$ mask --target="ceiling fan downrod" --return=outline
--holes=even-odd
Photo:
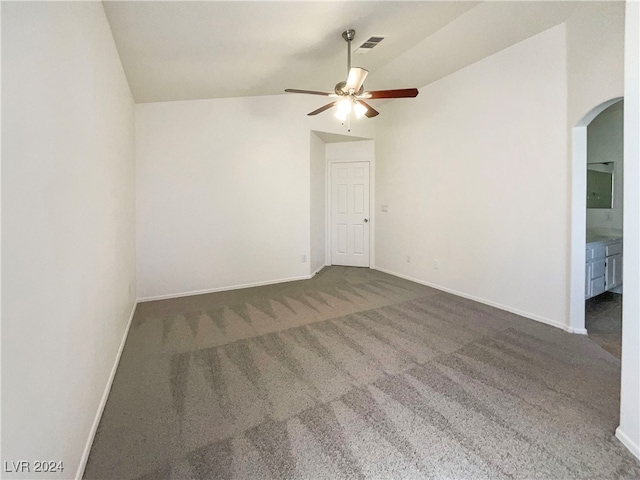
[[[347,43],[347,75],[348,75],[351,69],[351,42],[355,37],[356,33],[354,29],[348,29],[342,33],[342,37],[344,38]]]

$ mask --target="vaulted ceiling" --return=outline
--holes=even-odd
[[[137,103],[227,97],[281,94],[285,88],[331,91],[336,83],[345,79],[347,46],[340,34],[348,28],[356,29],[354,49],[371,36],[381,35],[387,37],[369,53],[353,55],[352,64],[370,70],[366,89],[421,87],[566,20],[578,6],[579,2],[549,1],[534,2],[388,1],[295,1],[213,1],[207,2],[173,1],[104,1],[104,7],[134,98]]]

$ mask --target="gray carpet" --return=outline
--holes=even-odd
[[[621,359],[622,327],[622,295],[610,292],[606,292],[602,294],[587,300],[585,304],[585,326],[588,332],[589,337],[617,358]]]
[[[372,270],[330,266],[311,280],[139,304],[85,472],[86,479],[238,479],[529,478],[533,479],[608,478],[640,478],[640,465],[612,435],[618,424],[620,361],[585,336],[573,335],[521,317]]]

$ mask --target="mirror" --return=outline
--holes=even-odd
[[[613,163],[592,163],[587,165],[587,208],[592,208],[609,209],[613,208]]]

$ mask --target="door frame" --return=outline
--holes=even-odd
[[[332,235],[332,209],[331,190],[332,186],[331,171],[333,164],[363,162],[369,163],[369,268],[374,269],[375,247],[374,243],[375,235],[375,159],[373,156],[369,157],[355,156],[346,156],[335,158],[326,158],[325,167],[326,188],[325,197],[327,207],[326,212],[326,218],[325,265],[332,265],[331,261]]]

